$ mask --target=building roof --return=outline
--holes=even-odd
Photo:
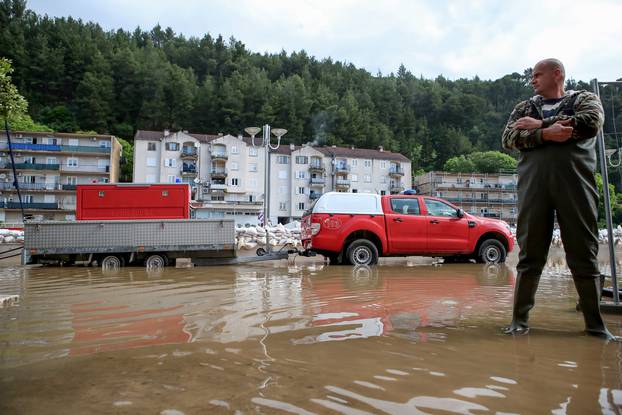
[[[116,137],[113,135],[94,134],[82,133],[70,133],[48,132],[19,131],[11,131],[11,136],[17,136],[19,135],[33,137],[45,137],[68,138],[90,138],[94,137],[104,139],[111,139]]]
[[[327,156],[367,159],[390,160],[404,162],[411,162],[408,158],[402,154],[384,150],[376,149],[367,149],[348,147],[335,147],[331,146],[317,147],[311,147]],[[138,130],[135,136],[135,140],[161,140],[164,136],[164,131],[156,131]],[[299,150],[303,147],[299,145],[281,144],[278,149],[270,151],[271,153],[287,155],[291,155],[293,151]],[[202,142],[210,142],[218,138],[224,137],[221,135],[199,134],[194,133],[184,133],[193,137]],[[245,136],[240,138],[248,145],[252,145],[250,137]],[[256,137],[255,143],[260,145],[261,137]]]
[[[135,135],[134,140],[146,140],[151,141],[160,140],[165,137],[164,135],[164,131],[137,130]],[[207,143],[212,141],[223,136],[224,135],[205,134],[191,133],[183,132],[186,134],[198,140],[198,141]],[[174,131],[169,132],[171,135],[175,133]]]

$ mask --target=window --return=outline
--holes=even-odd
[[[67,161],[67,167],[77,167],[78,165],[78,159],[76,158],[68,158]]]
[[[386,191],[385,190],[381,190],[380,193],[381,197],[382,196],[386,195]]]
[[[147,145],[147,151],[156,151],[156,143],[154,142],[148,142]]]
[[[109,166],[109,162],[108,160],[100,159],[98,161],[98,168],[100,169],[104,169]]]
[[[358,189],[352,189],[352,193],[358,193]]]
[[[368,168],[372,166],[372,161],[370,160],[364,160],[364,167]]]
[[[358,161],[359,160],[353,159],[351,162],[351,166],[353,167],[357,167]]]
[[[24,203],[33,203],[33,196],[31,195],[22,195]]]
[[[386,167],[386,161],[381,161],[380,166],[382,169],[386,169],[387,165]]]
[[[174,175],[168,175],[168,182],[171,183],[175,183],[176,181],[176,176]]]
[[[420,208],[419,203],[417,198],[392,198],[391,201],[391,208],[394,212],[399,214],[414,215],[420,215]]]
[[[351,174],[351,181],[353,182],[357,182],[358,180],[358,175],[356,174]]]
[[[146,176],[146,183],[154,183],[156,182],[155,177],[155,175],[149,174],[147,175]]]
[[[29,156],[28,157],[24,157],[24,163],[27,164],[36,164],[35,157]]]
[[[298,205],[298,210],[305,210],[305,203],[303,202],[299,202]]]
[[[59,140],[56,138],[47,138],[46,140],[46,144],[51,145],[57,145],[59,144]]]
[[[248,171],[251,172],[256,172],[258,171],[257,167],[257,163],[249,163],[248,167]]]
[[[164,160],[164,166],[167,167],[176,167],[176,159],[169,158]]]
[[[229,164],[231,170],[239,170],[239,166],[238,162],[234,162],[232,160]]]
[[[280,186],[279,189],[279,193],[282,194],[287,194],[287,186]]]
[[[239,150],[237,146],[232,146],[231,149],[231,153],[234,154],[239,154]]]
[[[99,143],[99,147],[102,148],[110,148],[110,141],[106,140],[100,140]]]
[[[278,173],[278,178],[281,179],[287,179],[288,177],[287,171],[285,170],[280,170]]]
[[[73,176],[68,176],[66,179],[66,183],[70,185],[76,185],[77,183],[77,177]]]
[[[299,179],[305,179],[306,177],[306,172],[304,171],[296,171],[296,178]]]
[[[302,195],[306,194],[305,193],[305,187],[298,187],[297,190],[297,194]]]
[[[280,155],[278,156],[277,157],[277,164],[288,164],[289,162],[289,157],[287,156]]]
[[[306,156],[296,156],[295,160],[296,164],[308,164],[308,157]]]
[[[365,175],[364,177],[364,181],[367,183],[371,183],[371,176],[369,175]]]
[[[147,166],[150,167],[155,167],[156,165],[156,159],[151,157],[149,158],[147,158]]]
[[[231,186],[237,186],[235,187],[239,186],[240,180],[241,179],[236,178],[232,178],[231,181]]]
[[[256,147],[249,147],[249,151],[248,152],[249,156],[253,157],[257,157],[258,152]]]
[[[179,144],[175,142],[167,142],[166,145],[166,150],[169,151],[179,151]]]
[[[287,203],[285,202],[279,202],[279,210],[282,211],[286,211],[287,209]]]
[[[79,139],[71,138],[70,140],[69,138],[68,145],[71,146],[78,146],[79,144]]]
[[[56,158],[54,157],[48,157],[46,160],[46,161],[48,165],[53,164],[58,164],[58,162]]]
[[[453,217],[457,217],[457,210],[454,208],[440,201],[429,199],[425,199],[425,204],[428,211],[428,215],[432,216]]]

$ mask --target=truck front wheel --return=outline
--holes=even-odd
[[[482,263],[487,263],[491,264],[504,263],[506,258],[506,250],[502,243],[495,239],[490,239],[485,241],[481,244],[477,258],[477,262]]]
[[[378,260],[378,251],[375,245],[370,241],[366,239],[359,239],[352,242],[348,247],[346,251],[346,257],[350,264],[357,266],[358,265],[375,265]]]

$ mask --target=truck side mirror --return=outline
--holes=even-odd
[[[464,210],[460,208],[458,209],[457,210],[457,217],[459,218],[463,218],[465,215]]]

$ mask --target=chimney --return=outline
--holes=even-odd
[[[379,146],[378,149],[380,152],[383,152],[384,150],[383,146]]]
[[[293,151],[295,150],[295,146],[292,142],[292,144],[290,144],[290,150]]]
[[[164,132],[164,136],[166,137],[170,135],[170,131],[167,129],[165,129]]]
[[[238,134],[237,138],[240,140],[244,139],[243,138],[242,134]]]

